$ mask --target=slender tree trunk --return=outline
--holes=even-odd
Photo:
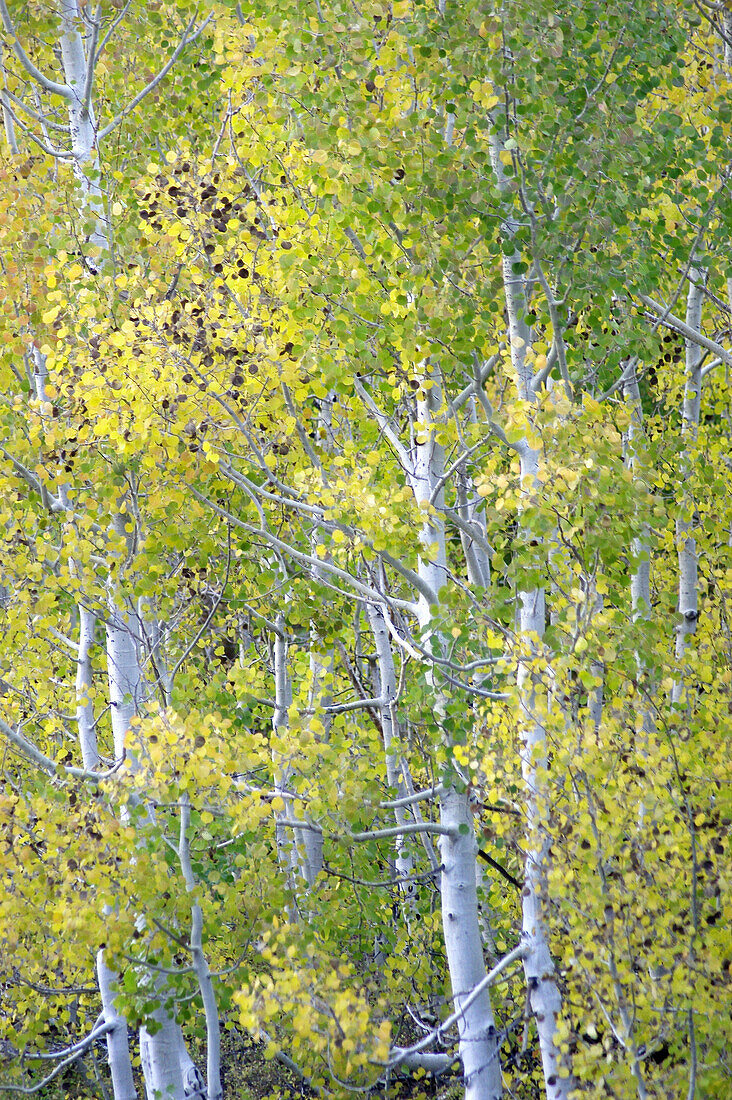
[[[290,909],[290,920],[298,920],[297,898],[302,895],[302,881],[310,888],[322,866],[323,835],[313,829],[303,829],[286,823],[295,821],[291,782],[293,770],[289,747],[284,741],[291,740],[289,712],[292,696],[288,665],[288,644],[285,636],[286,624],[284,615],[280,614],[277,620],[278,632],[275,636],[273,649],[274,653],[275,704],[273,716],[273,730],[279,743],[273,750],[274,782],[275,794],[283,800],[283,808],[277,812],[276,837],[280,865],[287,870],[291,894],[293,899]]]
[[[643,522],[639,534],[631,540],[631,551],[636,563],[631,579],[631,601],[633,618],[636,622],[649,619],[651,611],[651,598],[650,575],[651,555],[648,525]],[[629,373],[624,386],[625,395],[631,407],[631,417],[626,436],[626,465],[633,473],[634,478],[641,480],[643,465],[643,409],[636,371],[634,367]],[[643,655],[639,649],[636,655],[639,683],[645,691],[645,698],[641,707],[642,725],[644,739],[655,730],[655,719],[651,699],[650,685]]]
[[[78,0],[61,0],[61,34],[59,43],[66,82],[70,93],[68,99],[69,126],[75,167],[81,190],[81,213],[91,215],[96,223],[89,237],[95,254],[89,264],[95,271],[105,258],[111,258],[109,234],[105,223],[96,152],[96,130],[91,97],[94,59],[88,56],[81,30],[83,26]],[[121,608],[114,586],[110,585],[107,630],[107,667],[115,757],[119,762],[125,757],[125,738],[143,697],[144,683],[130,617]],[[140,1046],[148,1100],[154,1100],[156,1091],[172,1100],[185,1100],[186,1092],[194,1096],[193,1085],[188,1091],[184,1087],[183,1073],[190,1077],[191,1060],[187,1056],[180,1028],[162,1006],[154,1013],[159,1029],[153,1035],[145,1028],[140,1029]],[[124,537],[129,516],[118,513],[112,526]]]
[[[684,675],[681,667],[687,647],[696,631],[698,615],[698,559],[694,527],[693,504],[685,492],[676,522],[676,534],[678,553],[679,579],[678,610],[681,619],[676,628],[675,653],[678,671],[672,687],[671,698],[674,704],[682,703],[684,688]],[[686,339],[686,372],[682,416],[682,439],[685,447],[680,459],[680,482],[685,485],[693,459],[690,453],[696,442],[700,414],[702,349],[697,343]],[[690,282],[687,300],[686,323],[697,331],[701,331],[703,304],[703,272],[693,266],[689,273]]]
[[[535,587],[520,592],[519,628],[521,655],[518,672],[519,708],[519,731],[523,780],[526,793],[527,847],[522,895],[522,918],[523,940],[528,950],[524,962],[529,1001],[537,1027],[548,1100],[566,1100],[574,1086],[555,1041],[562,1005],[550,951],[546,912],[549,900],[548,881],[550,854],[548,827],[550,800],[546,771],[547,757],[545,728],[532,664],[545,629],[545,594],[543,588]],[[540,490],[539,452],[525,442],[520,450],[522,494],[527,503]]]
[[[127,1023],[122,1015],[116,1010],[114,986],[117,977],[106,964],[104,950],[100,948],[96,957],[97,978],[105,1023],[110,1029],[106,1035],[107,1054],[115,1100],[137,1100],[137,1091],[134,1084],[129,1046]],[[95,616],[80,605],[79,644],[76,684],[77,708],[77,718],[83,765],[88,770],[95,771],[99,763],[99,756],[93,703],[87,694],[92,684],[92,669],[91,648],[94,638]]]
[[[125,610],[119,592],[120,577],[125,573],[123,563],[118,563],[114,579],[109,585],[107,627],[107,670],[115,757],[117,761],[127,760],[128,767],[134,771],[136,766],[135,758],[129,754],[125,743],[134,717],[138,715],[146,697],[145,683],[140,660],[140,640],[136,635],[138,629],[137,616],[132,609]],[[141,1058],[148,1100],[157,1100],[157,1093],[172,1100],[183,1100],[204,1095],[201,1076],[187,1052],[181,1028],[163,1004],[151,1014],[156,1026],[153,1032],[143,1025],[139,1034]],[[117,535],[125,540],[128,552],[132,551],[132,535],[129,529],[131,514],[127,511],[120,511],[114,517],[112,526]],[[155,977],[150,977],[151,984],[155,987]]]
[[[529,1003],[537,1026],[547,1100],[568,1100],[574,1086],[570,1068],[561,1056],[555,1040],[562,1005],[549,944],[549,933],[546,920],[550,855],[547,826],[550,800],[546,774],[546,730],[539,712],[535,679],[531,664],[545,631],[545,594],[543,588],[533,587],[519,591],[519,644],[521,655],[518,670],[520,752],[526,801],[527,836],[522,905],[522,937],[527,950],[524,963]],[[503,256],[503,282],[513,374],[518,396],[524,402],[531,403],[535,400],[532,371],[527,355],[531,340],[531,331],[525,320],[528,310],[524,278],[514,272],[514,266],[523,258],[516,250]],[[520,459],[521,495],[518,517],[541,490],[539,450],[527,437],[516,445]],[[491,147],[492,165],[499,189],[507,195],[508,189],[501,159],[504,149],[501,134],[494,134]],[[519,228],[514,217],[506,217],[502,235],[511,241]],[[561,333],[554,332],[555,341],[561,339]]]
[[[440,824],[450,833],[440,838],[442,865],[440,884],[443,929],[454,1007],[457,1012],[486,974],[479,920],[476,880],[477,846],[467,786],[455,781],[440,794]],[[424,509],[425,517],[420,538],[425,551],[419,562],[419,575],[433,593],[432,603],[420,593],[418,615],[423,644],[439,657],[441,645],[433,620],[439,592],[448,579],[444,523],[440,509],[443,504],[444,451],[435,434],[444,411],[438,375],[429,370],[423,382],[428,384],[418,402],[417,440],[411,482],[418,505]],[[497,1100],[503,1093],[500,1060],[500,1045],[492,1010],[488,988],[471,1002],[458,1019],[459,1050],[463,1065],[466,1100]],[[439,671],[430,676],[434,693],[433,709],[439,721],[443,708],[439,686]]]
[[[129,1047],[127,1022],[115,1007],[115,997],[114,986],[117,976],[107,967],[104,956],[104,951],[100,950],[96,956],[97,977],[105,1022],[110,1028],[106,1035],[107,1053],[113,1089],[114,1100],[137,1100],[138,1095],[134,1084]]]
[[[294,900],[297,892],[295,878],[299,872],[306,878],[306,868],[300,861],[297,848],[297,835],[295,829],[285,823],[294,818],[291,798],[292,792],[290,787],[291,763],[282,745],[276,743],[272,753],[273,760],[275,796],[282,799],[283,805],[277,812],[275,831],[277,849],[280,866],[286,870],[291,894]],[[276,741],[285,740],[289,734],[289,709],[291,702],[291,689],[288,668],[288,647],[285,635],[286,626],[284,614],[279,613],[276,624],[278,631],[275,635],[273,649],[275,704],[272,722]],[[297,913],[293,899],[289,915],[293,923],[297,918]]]
[[[65,79],[70,91],[67,101],[70,133],[74,164],[81,192],[81,213],[88,213],[94,220],[94,228],[88,236],[95,253],[90,264],[95,271],[105,258],[111,258],[109,234],[104,212],[104,201],[99,179],[99,167],[96,146],[96,127],[92,100],[94,59],[88,58],[81,30],[84,26],[78,0],[61,0],[60,8],[61,22],[59,43]]]
[[[84,228],[83,237],[91,246],[91,255],[84,260],[92,272],[111,260],[111,243],[100,182],[96,127],[92,99],[95,58],[94,18],[101,17],[101,8],[91,15],[91,6],[76,0],[59,0],[59,51],[66,84],[56,85],[26,64],[30,77],[66,100],[73,166],[79,183],[79,213],[92,224]],[[107,634],[107,665],[115,755],[118,762],[124,759],[126,734],[144,688],[130,620],[119,604],[116,593],[110,588]],[[158,1089],[176,1099],[200,1094],[200,1075],[187,1054],[179,1027],[160,1009],[162,1029],[153,1036],[141,1032],[142,1061],[152,1073],[145,1081],[150,1100]],[[107,1039],[116,1100],[129,1100],[136,1095],[131,1073],[126,1028],[113,1007],[113,979],[100,951],[97,961],[99,985],[106,1020],[114,1025]],[[99,764],[93,710],[87,692],[91,684],[90,648],[93,638],[94,625],[91,613],[80,607],[80,633],[77,672],[77,718],[84,766],[94,769]],[[46,367],[44,355],[33,346],[33,383],[36,400],[46,402]],[[12,152],[18,149],[7,97],[3,93],[2,102],[6,133]],[[7,8],[3,6],[3,20],[9,33],[15,33]],[[123,531],[127,517],[117,517],[112,525]]]
[[[191,908],[191,923],[190,944],[193,967],[196,974],[205,1014],[207,1037],[207,1081],[206,1100],[222,1100],[223,1094],[221,1083],[221,1048],[219,1014],[212,977],[204,952],[202,939],[203,927],[203,913],[199,903],[194,901]],[[196,883],[191,860],[187,833],[190,823],[190,801],[186,791],[181,798],[180,820],[179,859],[187,890],[190,894],[196,889]],[[184,1084],[188,1073],[188,1080],[197,1087],[198,1093],[202,1096],[202,1084],[195,1068],[191,1062],[195,1076],[191,1076],[190,1067],[184,1067]],[[193,1091],[186,1088],[186,1096],[196,1095]]]
[[[407,793],[397,754],[394,750],[394,742],[399,736],[398,722],[396,712],[397,687],[393,656],[383,608],[375,604],[367,604],[366,609],[375,644],[378,672],[378,696],[381,700],[380,716],[384,745],[387,782],[396,799],[402,799]],[[414,862],[407,836],[397,836],[395,867],[397,875],[400,879],[411,877],[414,869]],[[408,820],[408,813],[403,806],[397,806],[394,811],[397,826],[404,826]],[[400,883],[400,895],[406,899],[413,897],[416,892],[413,882]]]

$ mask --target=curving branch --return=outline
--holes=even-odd
[[[97,141],[101,140],[114,130],[139,104],[148,95],[162,82],[178,60],[185,48],[196,40],[213,18],[213,14],[210,14],[195,32],[191,33],[195,24],[195,16],[188,25],[178,45],[168,61],[140,92],[116,115],[114,119],[99,131]],[[3,4],[5,0],[0,0]]]
[[[4,1083],[2,1087],[2,1092],[14,1092],[26,1095],[31,1095],[39,1092],[51,1082],[69,1065],[74,1062],[99,1039],[103,1037],[112,1029],[112,1024],[102,1023],[94,1028],[85,1039],[64,1050],[53,1055],[53,1057],[60,1057],[66,1055],[53,1071],[40,1081],[33,1085],[23,1086]]]
[[[56,159],[73,159],[74,153],[53,147],[46,141],[39,137],[19,118],[17,114],[12,108],[9,101],[4,97],[4,111],[11,119],[28,137],[32,141],[41,148],[42,151]],[[40,116],[36,116],[43,127],[46,121]]]
[[[661,323],[667,327],[718,356],[720,360],[728,366],[732,366],[732,354],[720,344],[706,336],[695,328],[691,327],[678,317],[666,310],[663,306],[647,295],[639,294],[638,297],[641,301],[661,318]]]
[[[88,52],[87,63],[84,88],[82,98],[82,109],[85,114],[88,114],[90,109],[96,63],[96,50],[99,33],[101,25],[102,11],[101,0],[92,21],[92,37]]]
[[[392,606],[410,613],[416,613],[416,605],[412,602],[385,595],[371,588],[331,562],[298,550],[266,529],[249,524],[203,495],[191,486],[190,493],[201,503],[246,532],[261,538],[277,550],[294,560],[310,568],[318,568],[338,578],[366,599],[379,602],[386,602]],[[422,593],[429,597],[432,589],[428,589]],[[427,586],[418,585],[420,592]]]
[[[28,759],[50,775],[62,778],[72,778],[91,781],[97,783],[109,778],[118,770],[119,764],[106,772],[102,773],[59,763],[43,753],[29,741],[17,730],[0,718],[0,732]]]
[[[16,31],[8,10],[5,0],[0,0],[0,16],[6,31],[11,41],[12,48],[22,66],[35,82],[41,86],[45,91],[69,100],[74,96],[72,90],[67,84],[54,81],[47,77],[32,61],[25,52],[17,36]]]
[[[119,25],[125,17],[131,5],[132,0],[127,0],[119,13],[112,22],[106,32],[93,57],[94,66]]]
[[[467,997],[461,1001],[460,1008],[450,1015],[440,1026],[409,1048],[395,1048],[387,1064],[390,1069],[408,1061],[409,1057],[422,1051],[440,1039],[464,1014],[485,989],[489,987],[503,971],[516,961],[525,957],[527,952],[525,945],[521,944],[510,952],[478,983]]]

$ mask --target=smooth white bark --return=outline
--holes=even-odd
[[[525,810],[527,822],[526,855],[522,896],[522,941],[526,949],[524,965],[529,1003],[537,1026],[547,1100],[567,1100],[574,1087],[570,1068],[556,1046],[555,1037],[562,1006],[549,945],[549,933],[546,920],[550,855],[547,833],[549,798],[546,774],[546,731],[537,706],[536,686],[531,661],[541,643],[545,628],[545,595],[542,587],[520,590],[518,620],[519,644],[523,657],[518,666],[519,714],[519,732],[522,773],[526,795]],[[527,403],[535,399],[533,374],[527,353],[531,339],[531,331],[525,320],[528,310],[524,277],[513,270],[522,257],[517,250],[503,257],[503,285],[507,316],[512,368],[518,397]],[[527,438],[515,445],[520,457],[521,495],[518,517],[541,491],[539,451]],[[494,134],[491,145],[492,165],[499,189],[506,194],[510,191],[501,160],[504,149],[502,135]],[[513,239],[519,225],[512,216],[504,220],[502,232],[506,239]],[[561,331],[556,331],[555,343],[561,339]]]
[[[211,974],[203,948],[203,914],[199,901],[193,901],[191,909],[191,924],[190,945],[193,967],[196,974],[205,1014],[207,1037],[207,1081],[206,1100],[222,1100],[223,1094],[221,1082],[221,1050],[219,1013]],[[194,893],[196,886],[190,855],[187,832],[190,822],[190,803],[187,793],[183,794],[181,808],[179,847],[178,851],[181,868],[188,893]],[[190,1071],[185,1095],[191,1096],[190,1083],[195,1083],[200,1090],[202,1086],[199,1079],[191,1077]]]
[[[75,169],[81,192],[81,212],[93,218],[94,227],[87,235],[95,253],[90,265],[95,270],[101,258],[109,256],[109,231],[105,219],[103,195],[100,183],[100,171],[96,147],[97,137],[92,98],[92,85],[94,73],[94,58],[88,57],[82,30],[87,31],[80,12],[78,0],[61,0],[60,10],[61,22],[59,43],[66,84],[70,139]]]
[[[642,523],[638,534],[631,541],[631,551],[635,560],[635,568],[631,576],[631,607],[634,621],[649,619],[651,611],[651,593],[650,576],[651,556],[648,524]],[[643,458],[643,410],[636,369],[632,368],[628,373],[624,385],[624,392],[631,409],[631,415],[625,441],[625,456],[626,466],[637,480],[642,480]],[[644,734],[651,734],[655,728],[655,718],[648,697],[641,709]],[[641,652],[637,652],[636,657],[639,679],[642,684],[646,682],[645,662]]]
[[[183,1080],[178,1059],[179,1053],[179,1043],[177,1029],[173,1026],[169,1016],[163,1007],[159,1007],[152,1015],[158,1029],[153,1036],[146,1027],[141,1027],[139,1035],[140,1055],[145,1083],[147,1100],[158,1100],[162,1097],[172,1100],[185,1100]]]
[[[573,1088],[572,1078],[555,1042],[555,1037],[562,1006],[550,950],[546,913],[549,898],[548,877],[550,858],[548,835],[549,793],[546,772],[547,755],[545,727],[542,720],[534,673],[531,667],[545,629],[545,594],[543,588],[532,588],[520,592],[519,629],[522,656],[518,670],[519,708],[519,736],[521,743],[522,774],[526,793],[527,847],[522,895],[522,941],[526,948],[524,964],[529,1002],[538,1032],[547,1100],[567,1100]],[[524,500],[531,499],[540,489],[538,452],[526,444],[521,450],[521,480]]]
[[[106,1035],[107,1053],[115,1100],[138,1100],[132,1072],[127,1023],[115,1006],[115,984],[118,976],[107,966],[103,948],[96,954],[96,970],[104,1020],[109,1029]],[[88,771],[95,771],[100,763],[93,703],[87,694],[93,679],[91,648],[93,644],[96,619],[93,613],[79,605],[79,635],[76,686],[78,732],[83,764]]]
[[[323,838],[320,830],[299,826],[296,822],[294,806],[294,792],[291,786],[293,767],[288,750],[278,747],[273,753],[275,795],[280,797],[285,805],[278,811],[275,830],[278,853],[281,866],[287,869],[293,898],[297,898],[302,891],[300,883],[304,880],[308,887],[312,886],[322,866]],[[289,735],[289,708],[292,702],[292,696],[288,665],[288,648],[284,615],[279,614],[273,649],[274,662],[275,704],[273,718],[273,730],[283,742]],[[294,902],[289,914],[292,921],[298,917]]]
[[[79,648],[77,661],[76,692],[77,705],[76,716],[82,756],[85,766],[90,770],[97,770],[99,762],[94,705],[90,694],[93,684],[93,675],[91,651],[94,641],[96,615],[83,605],[79,605]]]
[[[115,1100],[137,1100],[137,1091],[134,1084],[129,1046],[127,1022],[115,1007],[115,984],[118,976],[106,965],[104,949],[97,951],[96,962],[97,979],[105,1024],[109,1027],[106,1036],[107,1054]],[[91,648],[94,638],[95,616],[80,605],[79,649],[76,684],[77,702],[77,717],[80,745],[84,767],[90,771],[95,771],[99,763],[99,756],[93,705],[87,694],[92,682],[92,669]]]
[[[444,827],[457,830],[456,836],[442,836],[439,842],[442,865],[440,884],[443,928],[449,969],[454,1009],[458,1016],[459,1049],[463,1065],[466,1100],[496,1100],[503,1095],[500,1061],[500,1046],[487,985],[468,1005],[468,997],[486,977],[482,940],[479,924],[476,878],[477,845],[472,816],[466,791],[453,786],[440,796],[440,821]]]
[[[698,558],[694,527],[691,501],[685,492],[676,522],[679,578],[678,599],[679,623],[676,628],[675,656],[680,667],[689,642],[696,631],[698,616]],[[702,380],[701,375],[702,353],[698,343],[686,340],[686,368],[682,415],[682,437],[684,449],[680,459],[681,482],[685,485],[690,466],[690,450],[696,442],[700,413]],[[695,329],[701,328],[704,297],[702,272],[693,266],[689,273],[689,287],[687,299],[686,324]],[[684,686],[683,672],[679,668],[672,687],[671,698],[673,703],[678,704],[682,701]]]
[[[116,763],[126,758],[126,738],[143,696],[144,688],[130,617],[119,605],[115,592],[111,590],[108,606],[108,614],[106,626],[106,646],[108,685],[115,758]]]
[[[503,1093],[500,1062],[500,1046],[487,987],[465,1007],[467,1001],[486,976],[476,886],[477,847],[467,787],[456,783],[440,794],[440,824],[446,833],[439,839],[442,864],[440,883],[443,930],[453,1001],[458,1018],[459,1051],[463,1065],[466,1100],[497,1100]],[[422,632],[422,644],[436,653],[440,648],[440,638],[433,621],[441,589],[447,581],[447,560],[444,522],[442,516],[444,501],[444,451],[436,436],[443,413],[443,400],[437,371],[428,370],[418,400],[416,434],[410,480],[417,503],[423,509],[424,519],[420,537],[424,552],[419,563],[420,577],[431,594],[431,600],[420,594],[417,616]],[[429,676],[434,692],[433,709],[438,719],[443,709],[436,673]]]
[[[104,950],[99,950],[96,959],[97,978],[102,1004],[102,1008],[105,1022],[110,1028],[106,1035],[107,1055],[112,1081],[114,1100],[137,1100],[138,1095],[134,1083],[129,1047],[127,1023],[123,1016],[116,1010],[114,986],[117,976],[107,967],[104,956]]]
[[[398,720],[396,711],[397,683],[392,650],[382,607],[375,604],[367,604],[366,609],[374,640],[378,670],[377,697],[381,698],[380,717],[384,746],[387,781],[391,790],[395,792],[395,801],[399,803],[407,794],[398,755],[394,750],[394,743],[399,737]],[[411,876],[414,870],[414,860],[406,838],[403,833],[397,838],[395,866],[398,877],[402,879]],[[408,822],[409,818],[404,805],[396,804],[393,809],[397,825],[403,828]],[[400,893],[409,899],[416,891],[415,882],[400,883]]]

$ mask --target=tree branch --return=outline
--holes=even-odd
[[[43,1089],[61,1073],[64,1068],[74,1062],[95,1042],[109,1032],[114,1025],[104,1023],[95,1029],[83,1040],[67,1050],[72,1052],[60,1062],[49,1075],[35,1085],[27,1086],[12,1085],[6,1083],[1,1086],[3,1091],[20,1093],[26,1095],[31,1095]]]
[[[472,991],[462,1002],[459,1009],[452,1014],[438,1027],[417,1043],[408,1048],[394,1048],[394,1053],[387,1063],[390,1069],[406,1061],[407,1057],[423,1050],[441,1038],[465,1013],[470,1006],[486,988],[490,986],[501,973],[514,962],[524,957],[528,953],[525,945],[521,944],[510,952],[476,985]]]
[[[72,91],[68,85],[59,83],[52,80],[39,70],[26,54],[18,38],[6,4],[5,0],[0,0],[0,14],[7,33],[11,40],[13,51],[23,67],[36,83],[49,93],[68,99],[72,98]]]
[[[715,341],[707,337],[702,333],[688,325],[647,295],[639,294],[638,296],[641,301],[660,316],[662,324],[702,347],[717,355],[723,362],[732,367],[732,354]]]
[[[107,779],[118,770],[119,764],[105,773],[100,773],[58,763],[43,753],[0,717],[0,730],[8,739],[23,755],[49,774],[62,778],[73,778],[92,781],[96,783]]]
[[[139,104],[144,98],[158,86],[171,70],[187,45],[194,42],[213,18],[213,14],[210,14],[194,34],[190,34],[195,22],[195,17],[191,20],[183,34],[180,43],[167,63],[133,99],[127,106],[120,111],[114,119],[99,131],[97,140],[100,141],[116,128]]]
[[[92,38],[89,47],[84,89],[82,99],[82,109],[87,115],[90,109],[94,78],[96,66],[96,46],[101,25],[102,11],[101,0],[100,0],[92,24]]]
[[[414,602],[401,600],[384,594],[368,587],[345,570],[341,569],[326,559],[321,559],[294,548],[266,529],[249,524],[218,505],[192,487],[190,491],[200,502],[248,533],[260,537],[282,553],[310,568],[317,568],[337,577],[367,599],[386,603],[415,615],[417,606]],[[429,596],[432,592],[428,591],[425,595]]]

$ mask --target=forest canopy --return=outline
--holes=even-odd
[[[732,543],[731,6],[709,0],[452,2],[448,0],[180,1],[0,0],[3,129],[0,144],[0,768],[0,1094],[116,1100],[249,1097],[233,1068],[244,1049],[283,1068],[253,1095],[449,1097],[468,1100],[717,1097],[730,1093],[728,990]]]

